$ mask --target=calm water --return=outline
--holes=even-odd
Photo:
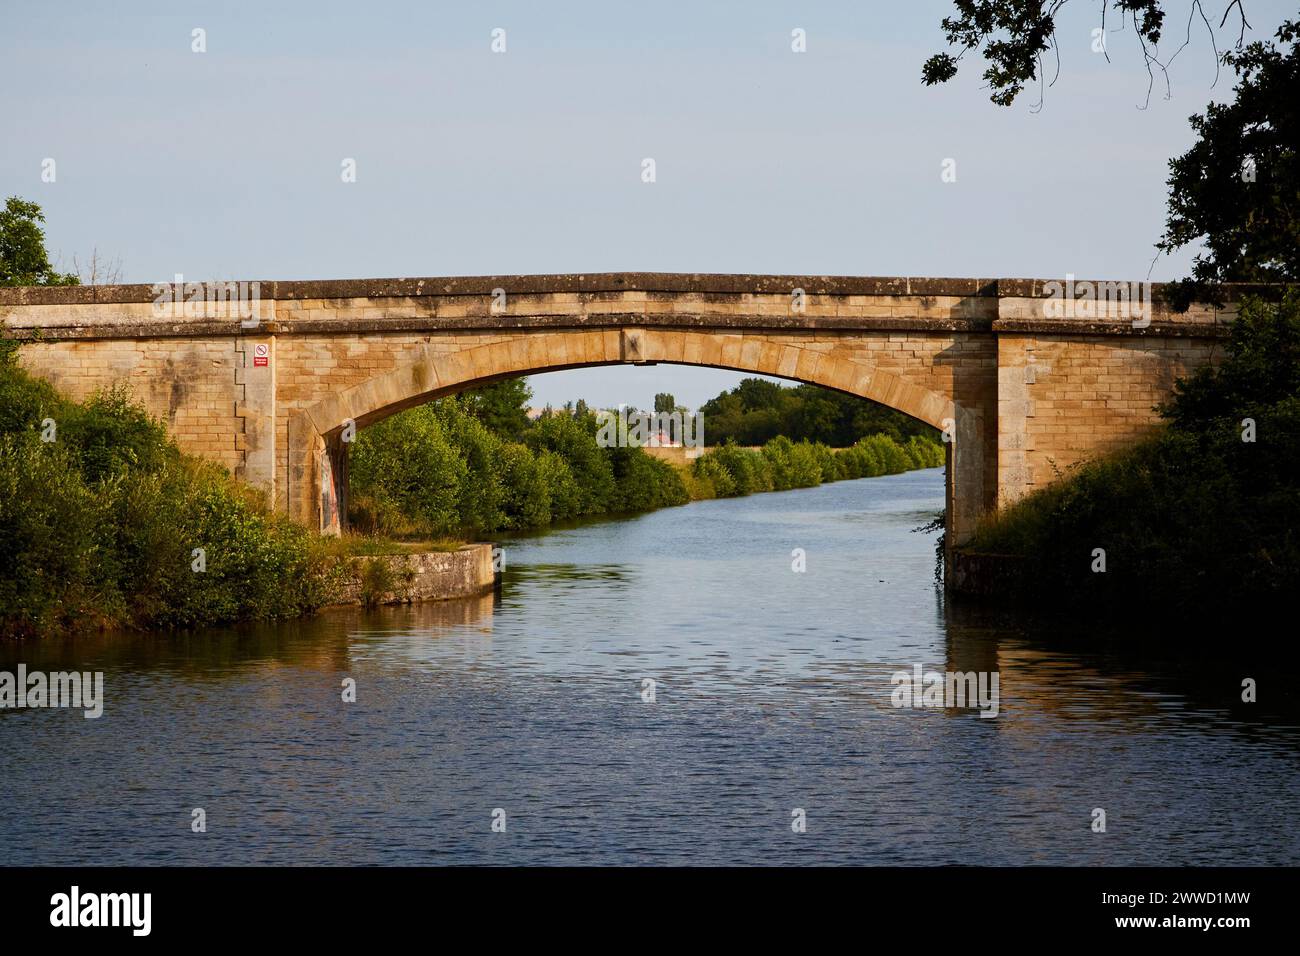
[[[0,648],[0,668],[104,670],[107,701],[103,718],[86,721],[78,711],[0,711],[0,841],[7,863],[740,863],[1231,864],[1300,862],[1300,747],[1294,694],[1261,663],[1222,651],[1212,659],[1139,657],[1098,650],[1098,643],[948,608],[933,586],[933,538],[911,532],[942,505],[942,472],[935,470],[685,507],[506,542],[508,569],[497,597],[371,613],[329,612],[311,621],[264,628]],[[918,663],[929,669],[999,671],[1000,716],[984,720],[972,709],[895,709],[889,675]],[[1240,681],[1258,679],[1262,703],[1240,704]],[[339,700],[344,677],[357,680],[357,703]],[[207,833],[189,830],[194,807],[207,811]],[[1090,832],[1095,807],[1107,811],[1107,833]],[[792,809],[806,811],[807,833],[791,832]],[[506,833],[490,831],[495,808],[506,811]],[[806,552],[806,573],[790,569],[796,547]],[[654,703],[641,700],[645,679],[656,681]]]

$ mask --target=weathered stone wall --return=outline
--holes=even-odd
[[[395,604],[445,600],[479,595],[492,590],[496,582],[492,556],[493,545],[486,543],[474,543],[449,552],[425,552],[354,559],[358,570],[343,587],[336,601],[338,605],[363,604],[367,598],[361,575],[362,566],[368,561],[378,561],[387,564],[394,587],[379,595],[370,595],[372,604]]]
[[[1214,360],[1232,313],[1202,307],[1175,315],[1157,302],[1148,323],[1049,316],[1040,280],[1001,280],[614,274],[320,282],[262,283],[253,322],[220,303],[198,302],[158,315],[151,286],[0,290],[0,318],[7,334],[27,340],[20,361],[77,399],[121,382],[167,426],[183,449],[213,459],[266,490],[278,507],[309,523],[320,523],[331,455],[346,454],[337,439],[347,421],[363,427],[410,406],[495,378],[584,365],[667,362],[725,367],[821,384],[877,401],[951,432],[948,502],[953,541],[963,540],[982,513],[1031,491],[1075,462],[1136,440],[1156,422],[1154,406],[1168,396],[1176,377]]]
[[[24,368],[49,381],[67,396],[80,400],[122,383],[161,422],[185,451],[211,459],[245,478],[246,435],[238,409],[245,397],[242,382],[244,355],[237,350],[238,338],[159,338],[142,340],[135,339],[49,342],[25,347],[19,355]]]
[[[1008,503],[1052,481],[1076,463],[1134,443],[1154,428],[1159,418],[1157,406],[1170,398],[1176,379],[1199,367],[1214,363],[1222,351],[1217,341],[1163,336],[1136,338],[1003,334],[998,341],[1000,367],[1006,380],[1000,392],[998,466],[998,505]]]

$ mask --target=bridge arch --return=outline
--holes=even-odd
[[[361,428],[406,409],[492,381],[565,369],[621,364],[644,365],[662,363],[714,367],[766,375],[823,386],[885,405],[944,431],[947,437],[946,501],[949,545],[962,542],[972,534],[983,500],[985,430],[979,410],[962,407],[949,396],[908,382],[895,373],[800,344],[785,344],[761,336],[634,327],[587,330],[539,330],[514,339],[447,352],[425,346],[414,360],[342,390],[289,415],[287,442],[287,501],[289,512],[305,524],[327,531],[338,529],[337,503],[346,479],[346,449],[340,439],[349,422]]]

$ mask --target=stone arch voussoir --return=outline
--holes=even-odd
[[[289,511],[310,526],[320,526],[322,507],[320,490],[321,460],[332,441],[350,421],[360,428],[418,404],[489,381],[561,369],[601,365],[665,363],[719,367],[797,380],[834,389],[884,404],[943,431],[949,436],[948,509],[951,543],[968,537],[982,500],[982,422],[977,412],[957,406],[950,397],[907,381],[896,374],[832,354],[781,341],[780,334],[662,330],[640,327],[538,332],[454,352],[442,352],[426,346],[416,360],[334,394],[291,416],[289,432]]]

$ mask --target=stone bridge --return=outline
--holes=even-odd
[[[1133,442],[1150,429],[1177,376],[1215,360],[1234,308],[1201,306],[1176,314],[1163,305],[1158,285],[1145,314],[1114,297],[1119,283],[1081,283],[1061,294],[1059,283],[1030,280],[619,273],[458,278],[222,283],[0,289],[0,318],[6,335],[24,340],[20,363],[76,399],[123,381],[186,450],[217,461],[266,491],[275,507],[316,528],[336,529],[346,481],[346,426],[364,427],[398,411],[484,382],[553,370],[602,365],[671,363],[733,369],[821,385],[886,405],[946,432],[949,543],[968,539],[979,516],[1044,484],[1077,461]],[[1088,306],[1084,286],[1111,298]]]

